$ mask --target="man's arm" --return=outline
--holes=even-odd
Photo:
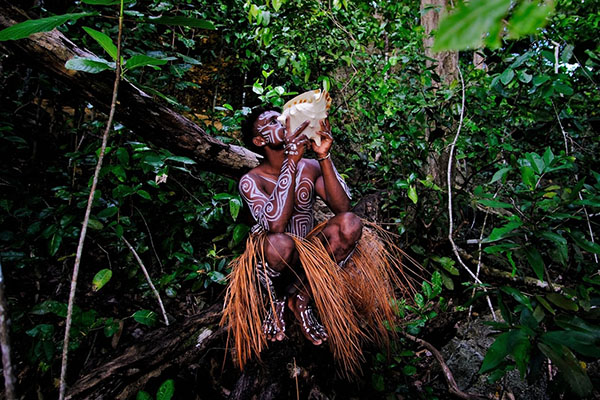
[[[330,157],[330,150],[333,140],[330,131],[330,126],[328,120],[321,121],[321,129],[320,133],[322,137],[321,145],[319,146],[312,142],[313,149],[317,155],[321,174],[317,179],[315,186],[318,195],[323,198],[334,213],[337,214],[350,210],[350,202],[351,196],[347,185],[337,171]]]

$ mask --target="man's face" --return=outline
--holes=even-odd
[[[285,132],[285,128],[277,119],[280,115],[280,113],[275,111],[266,111],[258,117],[254,125],[256,132],[264,139],[267,144],[272,144],[277,145],[284,142]]]

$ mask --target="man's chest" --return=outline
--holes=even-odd
[[[315,184],[316,178],[310,168],[306,168],[306,164],[300,164],[294,180],[294,191],[285,193],[285,196],[293,195],[294,197],[295,208],[306,209],[311,208],[315,197]],[[277,184],[277,179],[270,177],[262,176],[264,186],[263,187],[264,191],[270,196],[271,196]]]

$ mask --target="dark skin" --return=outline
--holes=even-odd
[[[320,121],[321,146],[306,138],[302,133],[306,126],[307,121],[292,133],[287,119],[285,128],[276,118],[281,114],[274,111],[266,111],[258,117],[253,126],[254,134],[253,143],[264,150],[264,161],[242,178],[241,190],[255,217],[268,232],[264,251],[268,266],[277,273],[293,271],[291,275],[300,279],[303,273],[293,240],[283,233],[293,229],[295,218],[303,217],[302,213],[312,213],[312,208],[302,210],[302,199],[300,192],[307,187],[314,187],[314,193],[323,199],[335,214],[328,222],[319,235],[334,260],[339,261],[346,259],[354,248],[362,233],[362,224],[359,218],[350,212],[350,199],[336,175],[333,164],[328,155],[333,142],[328,120]],[[263,324],[263,330],[268,340],[281,342],[285,337],[284,311],[286,304],[297,319],[306,338],[317,346],[328,339],[326,330],[320,323],[310,305],[310,296],[305,286],[298,280],[291,285],[274,280],[273,306]],[[320,161],[304,158],[305,149],[310,146]],[[302,183],[296,188],[297,182]]]

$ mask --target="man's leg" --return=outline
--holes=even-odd
[[[358,242],[361,238],[363,225],[359,217],[350,212],[345,212],[337,215],[329,220],[324,228],[318,235],[335,262],[339,265],[343,267],[354,251]]]
[[[296,268],[299,264],[299,258],[293,241],[287,234],[268,234],[265,246],[265,257],[272,271],[271,275],[276,274],[273,279],[280,279],[282,274],[288,274],[291,278],[290,282],[279,282],[278,288],[272,285],[272,290],[275,295],[273,302],[275,309],[275,313],[270,309],[262,327],[267,338],[272,341],[285,339],[285,323],[283,317],[286,299],[284,295],[286,283],[291,283],[287,286],[292,287],[288,306],[296,317],[306,338],[316,345],[320,344],[328,338],[323,326],[319,323],[313,310],[309,303],[310,297],[308,291],[302,282],[304,273],[300,268]]]

